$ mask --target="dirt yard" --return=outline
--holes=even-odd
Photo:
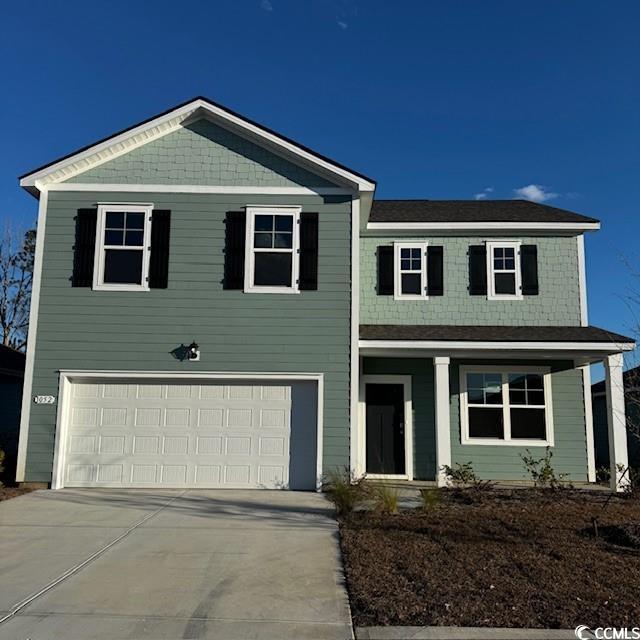
[[[31,491],[31,489],[28,489],[16,487],[8,487],[0,486],[0,501],[7,500],[22,495]]]
[[[529,490],[499,491],[489,490],[477,494],[443,490],[441,501],[427,511],[406,511],[393,515],[360,512],[343,519],[340,523],[342,546],[354,623],[359,626],[384,625],[436,625],[545,628],[573,628],[577,625],[627,627],[640,626],[640,499],[613,497],[604,509],[608,494],[567,491],[549,492]],[[592,519],[595,515],[599,521],[599,538],[594,537]]]

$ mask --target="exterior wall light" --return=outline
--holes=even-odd
[[[200,347],[194,340],[187,348],[187,359],[190,361],[200,361]]]

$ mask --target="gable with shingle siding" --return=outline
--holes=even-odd
[[[177,130],[67,180],[72,183],[107,184],[161,184],[268,187],[332,187],[336,185],[298,165],[206,119],[202,118],[181,127]]]

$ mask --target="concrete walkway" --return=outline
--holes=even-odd
[[[353,637],[339,554],[337,527],[326,500],[318,494],[270,491],[194,491],[70,490],[40,491],[0,503],[0,639],[103,638],[154,638],[295,639],[315,638],[345,640]]]

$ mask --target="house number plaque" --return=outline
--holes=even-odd
[[[54,404],[56,400],[55,396],[49,395],[36,395],[34,398],[34,403],[37,404]]]

